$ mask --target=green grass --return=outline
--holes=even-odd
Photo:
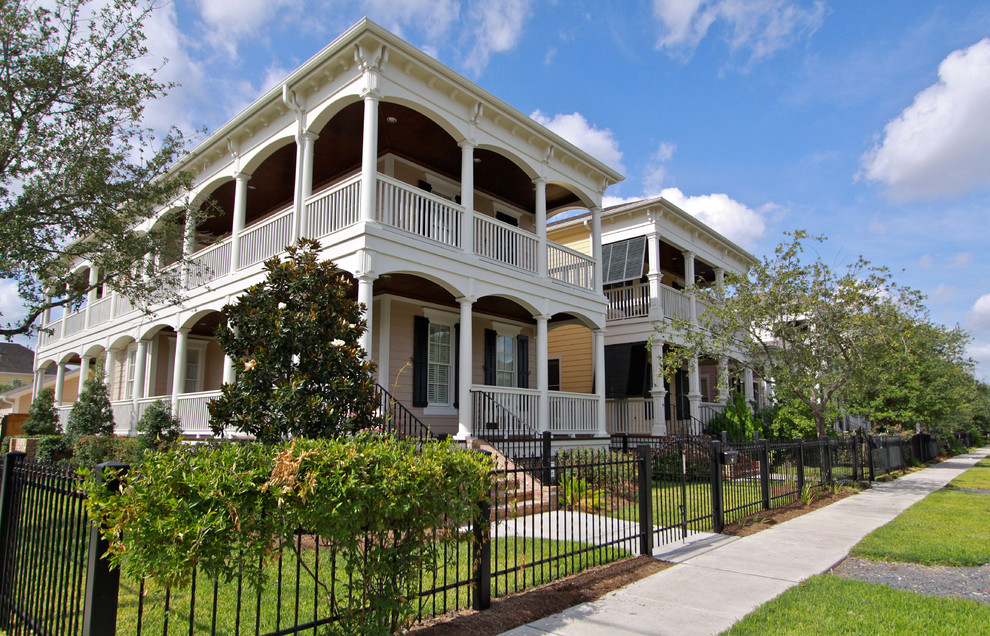
[[[492,579],[492,596],[509,594],[555,580],[590,567],[608,563],[631,555],[619,549],[595,548],[581,554],[538,565],[531,565],[536,561],[588,547],[584,544],[537,539],[500,538],[492,543],[492,572],[513,568],[518,571]],[[263,633],[296,624],[295,593],[297,578],[294,562],[287,556],[280,574],[276,563],[267,567],[266,574],[271,582],[261,593],[260,600],[256,591],[245,583],[240,594],[240,624],[237,623],[238,590],[236,581],[218,585],[216,607],[217,617],[216,634],[255,633],[257,627]],[[165,616],[165,591],[152,585],[146,589],[143,601],[142,632],[158,634],[188,633],[191,600],[188,590],[171,596],[169,616]],[[423,588],[428,589],[471,578],[470,544],[463,542],[438,557],[436,565],[423,573]],[[312,578],[303,570],[299,576],[299,621],[304,622],[332,614],[321,589],[317,592]],[[423,616],[437,615],[460,608],[470,607],[470,586],[465,585],[421,599],[417,605]],[[140,589],[134,582],[122,580],[118,616],[118,634],[135,634]],[[198,582],[194,609],[195,633],[210,633],[214,607],[212,583],[204,584],[202,577]],[[321,552],[321,580],[326,576],[329,565],[327,554]],[[313,551],[306,551],[307,562],[313,567]],[[343,594],[343,584],[337,583],[336,593]],[[277,583],[280,579],[283,592],[280,600]],[[169,623],[167,633],[164,627],[166,617]]]
[[[985,458],[951,482],[949,487],[990,490],[990,458]]]
[[[990,606],[971,600],[932,597],[913,592],[827,575],[820,575],[809,579],[759,608],[724,633],[733,636],[776,634],[826,634],[833,635],[888,634],[922,634],[959,635],[990,634]]]
[[[867,535],[852,551],[852,556],[874,560],[917,563],[926,565],[979,566],[990,562],[990,495],[947,490],[933,492],[890,522]]]

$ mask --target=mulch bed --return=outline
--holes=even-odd
[[[854,489],[845,492],[835,493],[827,492],[817,497],[808,505],[803,504],[800,500],[796,500],[789,504],[769,510],[762,510],[727,524],[721,534],[740,536],[749,536],[783,522],[797,517],[845,498],[855,493]]]
[[[583,603],[596,600],[610,592],[674,565],[648,556],[639,556],[589,570],[568,578],[524,592],[494,600],[490,608],[482,612],[463,611],[446,615],[416,625],[406,634],[418,636],[493,636]]]

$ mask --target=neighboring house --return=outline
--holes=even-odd
[[[0,344],[0,385],[9,385],[14,388],[32,384],[34,375],[33,373],[34,351],[20,344],[5,342]]]
[[[699,433],[711,415],[723,409],[728,396],[719,390],[719,375],[727,376],[726,386],[742,389],[751,402],[757,397],[751,371],[732,372],[729,360],[690,360],[670,384],[656,373],[662,345],[656,327],[667,315],[696,320],[705,309],[695,295],[685,292],[691,280],[702,286],[722,284],[724,272],[744,273],[756,258],[662,197],[607,208],[601,216],[601,240],[603,244],[603,284],[608,303],[606,342],[604,356],[607,427],[610,433],[667,434]],[[550,332],[551,379],[555,377],[554,365],[560,369],[560,385],[563,390],[589,391],[594,386],[590,371],[593,366],[581,331],[566,327]],[[592,234],[587,213],[552,224],[548,234],[554,241],[589,254]]]
[[[57,403],[67,410],[74,395],[68,377],[84,383],[95,363],[106,368],[118,433],[130,433],[144,406],[160,398],[171,402],[188,433],[208,433],[207,404],[237,372],[214,339],[221,308],[263,277],[262,263],[302,236],[320,240],[324,259],[331,259],[352,278],[354,298],[367,306],[368,330],[362,342],[377,364],[378,382],[435,432],[467,437],[480,428],[492,429],[511,416],[533,429],[580,440],[606,436],[604,367],[598,364],[595,383],[570,392],[550,380],[548,334],[563,330],[583,332],[586,358],[604,360],[607,303],[600,274],[600,240],[579,252],[547,239],[547,220],[566,211],[583,210],[595,229],[601,224],[601,193],[623,176],[391,33],[367,20],[358,23],[196,147],[176,166],[194,175],[188,197],[195,207],[217,211],[187,230],[184,248],[193,265],[179,271],[184,297],[183,305],[151,307],[150,315],[100,287],[82,305],[66,315],[44,314],[36,361],[36,385],[53,368]],[[77,263],[77,274],[98,283],[101,273],[87,263]]]

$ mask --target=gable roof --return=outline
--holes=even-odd
[[[20,373],[31,374],[33,371],[34,355],[34,351],[22,345],[14,343],[0,343],[0,373]]]

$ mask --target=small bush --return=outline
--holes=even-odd
[[[36,455],[37,461],[45,463],[54,463],[71,458],[73,454],[72,449],[64,435],[48,435],[40,438],[38,444]]]
[[[636,464],[631,462],[616,463],[626,459],[621,455],[610,452],[588,448],[561,450],[557,456],[557,466],[563,470],[561,479],[580,479],[585,481],[588,488],[592,490],[603,490],[610,494],[626,497],[634,495],[638,487],[638,476]]]
[[[179,440],[182,434],[182,427],[180,421],[171,411],[171,405],[162,399],[151,404],[145,411],[136,426],[139,433],[138,439],[141,449],[152,449],[159,450],[167,447]]]
[[[105,375],[100,367],[85,383],[69,416],[66,432],[70,439],[75,440],[83,436],[103,435],[112,436],[114,432],[114,422],[112,409],[110,404],[108,388],[105,383]]]
[[[90,467],[109,461],[117,461],[130,465],[134,465],[140,462],[142,451],[137,438],[122,438],[111,435],[92,435],[80,437],[73,446],[73,461],[81,466]]]
[[[28,417],[23,424],[22,431],[29,436],[36,436],[53,435],[61,433],[57,414],[54,405],[54,391],[49,388],[40,391],[31,404]]]

